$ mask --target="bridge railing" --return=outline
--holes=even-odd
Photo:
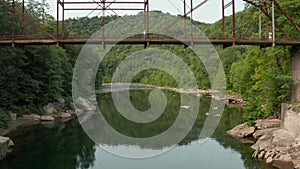
[[[155,40],[159,41],[160,40],[172,41],[172,40],[176,41],[180,40],[181,41],[205,40],[207,40],[203,35],[199,35],[195,34],[193,36],[189,35],[175,35],[173,36],[177,38],[176,39],[167,36],[154,34],[150,34],[146,36],[142,34],[132,36],[128,35],[118,35],[104,34],[106,35],[99,34],[95,36],[87,35],[70,34],[66,34],[64,38],[60,38],[63,36],[59,36],[58,40],[68,39],[69,40],[82,40],[95,39],[107,41],[108,40],[125,40],[123,39],[135,41]],[[13,37],[11,36],[3,35],[5,36],[0,36],[0,41],[21,40],[57,40],[44,35],[38,34],[33,34],[29,35],[17,35]],[[255,36],[250,37],[242,36],[236,36],[236,41],[242,40],[263,41],[272,41],[272,39],[267,38],[269,37],[264,36],[260,39],[255,37]],[[216,34],[212,35],[208,35],[209,40],[232,40],[232,37],[230,35],[226,35],[224,39],[223,39],[221,34]],[[276,38],[276,41],[300,41],[300,36],[296,36],[298,37],[290,37],[289,39],[281,37]]]

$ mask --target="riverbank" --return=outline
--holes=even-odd
[[[281,169],[300,169],[300,127],[299,120],[300,122],[299,106],[290,104],[290,105],[285,104],[286,109],[282,111],[281,119],[268,119],[256,120],[254,126],[249,126],[247,123],[241,124],[226,132],[230,135],[241,140],[242,139],[252,138],[254,141],[251,147],[254,152],[252,156],[254,158],[265,160],[269,163]]]
[[[4,136],[15,130],[19,127],[29,126],[43,123],[52,122],[53,122],[60,119],[66,121],[75,117],[76,115],[75,111],[71,110],[66,110],[68,111],[57,113],[59,114],[52,114],[44,115],[40,116],[35,114],[24,115],[20,117],[19,116],[17,120],[13,120],[8,124],[8,128],[0,130],[0,136]]]
[[[123,87],[129,86],[136,87],[141,90],[149,89],[153,89],[166,90],[173,91],[179,93],[194,94],[198,97],[202,97],[204,95],[208,96],[216,100],[225,102],[227,104],[234,106],[242,106],[247,102],[239,96],[234,94],[227,94],[224,96],[218,96],[219,92],[210,89],[206,90],[196,89],[186,89],[170,87],[164,87],[144,84],[136,83],[113,83],[115,84],[109,83],[103,83],[103,90],[97,91],[95,92],[98,94],[110,92],[114,92],[128,90],[128,89]],[[42,122],[53,121],[59,118],[63,119],[75,117],[76,115],[75,111],[71,110],[58,110],[63,107],[64,101],[50,103],[44,107],[45,114],[41,116],[34,114],[24,115],[16,119],[11,121],[7,129],[0,129],[0,136],[6,135],[18,127],[23,126],[28,126],[41,123]],[[84,107],[88,110],[93,106],[88,103],[87,100],[81,100],[79,104]]]
[[[127,86],[136,87],[138,88],[136,89],[152,89],[167,90],[177,92],[177,93],[194,94],[198,97],[202,97],[203,95],[207,95],[213,99],[224,102],[230,105],[234,105],[239,107],[245,105],[246,101],[240,96],[234,93],[231,94],[227,93],[221,93],[218,91],[209,89],[205,90],[201,89],[188,89],[169,87],[163,87],[151,85],[136,83],[103,83],[102,85],[104,89],[95,92],[98,94],[109,92],[114,92],[128,90]]]

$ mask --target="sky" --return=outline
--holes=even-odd
[[[210,0],[195,11],[193,15],[194,20],[208,23],[212,23],[222,18],[221,8],[222,4],[221,6],[222,0]],[[149,4],[150,10],[158,10],[162,11],[166,13],[167,12],[174,15],[183,14],[183,0],[149,0],[150,6]],[[86,16],[92,11],[65,11],[65,18],[75,17],[81,17]],[[140,11],[115,11],[116,13],[110,11],[106,11],[108,15],[112,15],[117,14],[122,16],[126,14],[130,15],[131,14],[135,14]],[[56,17],[56,0],[46,0],[50,5],[50,13]],[[241,0],[235,0],[235,5],[236,11],[241,11],[244,7],[244,2]],[[230,7],[225,10],[225,15],[227,16],[232,14],[232,8]],[[101,11],[94,11],[90,16],[95,16],[97,15],[102,16]],[[205,0],[193,0],[194,7]],[[65,2],[76,1],[84,1],[91,2],[94,0],[65,0]],[[187,10],[188,12],[190,9],[190,0],[186,0],[188,5]],[[140,8],[144,5],[138,6],[127,6],[125,5],[121,7],[135,7]],[[82,6],[73,6],[69,5],[68,7],[73,8],[84,7]],[[142,0],[117,0],[120,1],[144,1]],[[98,6],[89,5],[88,7],[92,8],[96,8]],[[225,0],[225,4],[229,3],[232,0]],[[112,8],[119,6],[110,6]],[[111,1],[113,0],[106,0]],[[101,0],[96,0],[99,1]]]

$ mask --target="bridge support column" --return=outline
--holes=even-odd
[[[300,48],[299,46],[297,47],[293,47],[292,50],[292,61],[291,70],[292,76],[294,79],[294,81],[292,85],[292,96],[291,101],[294,102],[300,102]]]

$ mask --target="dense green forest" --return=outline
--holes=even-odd
[[[18,46],[14,48],[7,46],[0,46],[0,63],[1,67],[0,76],[0,128],[6,127],[9,120],[8,112],[13,112],[19,115],[31,113],[43,114],[43,106],[60,98],[64,98],[67,102],[68,107],[72,108],[71,97],[73,68],[82,46],[78,45],[74,46],[66,45],[62,47],[54,46]],[[291,82],[294,81],[290,75],[291,47],[275,47],[263,48],[252,46],[236,46],[223,49],[221,45],[215,47],[221,58],[227,79],[227,90],[242,96],[247,102],[245,109],[244,118],[249,121],[274,115],[279,111],[281,102],[289,100]],[[114,71],[125,57],[145,47],[140,45],[116,45],[107,55],[102,62],[97,73],[96,86],[100,88],[103,82],[110,82]],[[168,50],[180,56],[184,62],[188,64],[196,78],[199,88],[204,89],[209,89],[211,84],[207,73],[202,61],[197,57],[190,47],[171,45],[151,45],[150,48],[156,48]],[[26,9],[26,16],[34,20],[50,33],[55,34],[55,19],[48,14],[50,6],[44,1],[38,1],[29,0]],[[103,25],[102,18],[96,17],[71,18],[66,20],[66,35],[87,35],[95,32]],[[245,24],[246,20],[256,19],[259,13],[256,9],[248,5],[242,12],[237,13],[237,30],[238,38],[246,37],[252,39],[258,38],[258,21],[251,24]],[[132,82],[162,86],[177,87],[176,81],[167,73],[154,69],[139,73]],[[10,35],[11,13],[4,6],[0,5],[0,36]],[[211,24],[191,21],[210,38],[220,37],[221,21]],[[278,0],[281,5],[300,26],[299,10],[300,6],[299,0],[288,1]],[[277,12],[275,18],[287,32],[291,38],[300,37],[299,32],[289,23],[285,17]],[[15,32],[19,34],[36,34],[30,25],[26,25],[22,33],[21,22],[17,22]],[[267,38],[270,30],[270,23],[267,17],[263,16],[262,38]],[[231,33],[231,17],[227,16],[225,21],[226,27],[226,36],[229,37]],[[162,12],[154,10],[151,14],[161,25],[165,22],[158,17]],[[106,16],[105,24],[122,17],[116,16]],[[285,38],[279,30],[276,37]],[[216,56],[206,56],[208,60]],[[127,20],[132,16],[123,16]],[[12,3],[8,0],[7,3]]]

